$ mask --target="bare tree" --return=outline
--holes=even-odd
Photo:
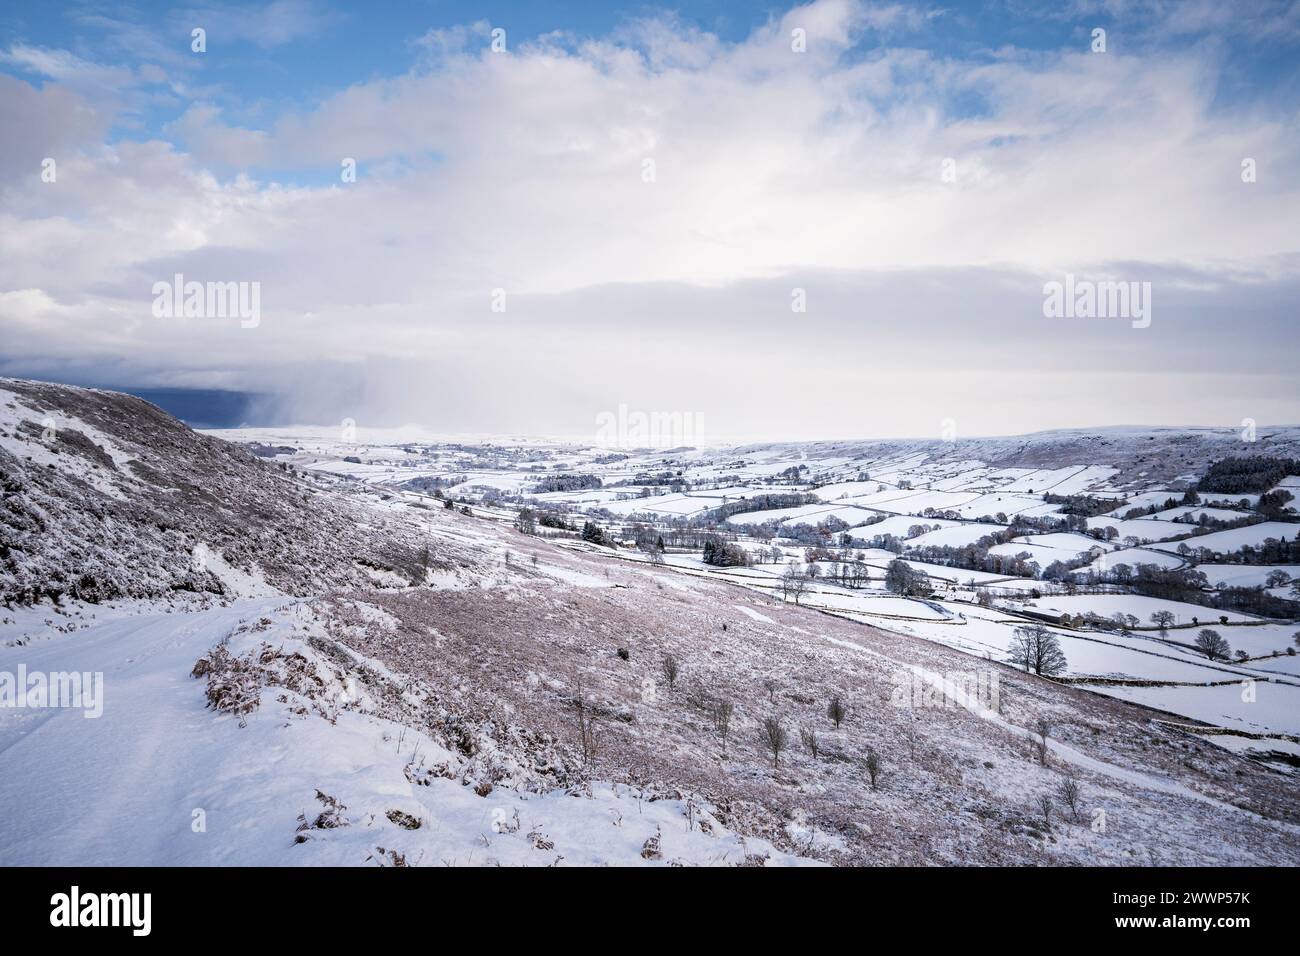
[[[584,768],[590,768],[595,758],[597,749],[597,737],[595,727],[596,720],[595,715],[587,706],[583,681],[580,675],[576,682],[576,692],[574,704],[577,719],[580,749],[582,754]]]
[[[778,717],[773,716],[765,719],[762,726],[763,732],[763,739],[768,749],[772,750],[774,761],[774,770],[779,764],[779,756],[781,751],[785,749],[787,742],[787,734]]]
[[[1211,629],[1204,629],[1199,632],[1195,642],[1196,649],[1202,652],[1211,660],[1228,660],[1231,655],[1231,649],[1227,641],[1217,632]]]
[[[1059,792],[1063,803],[1069,808],[1074,819],[1078,822],[1079,816],[1080,788],[1077,779],[1070,775],[1062,781]]]
[[[800,731],[801,740],[803,744],[809,751],[814,760],[818,757],[819,741],[815,731],[811,726],[803,726]]]
[[[882,769],[880,757],[874,749],[869,747],[867,753],[864,764],[869,776],[871,788],[876,791],[878,777]]]
[[[780,585],[783,601],[788,601],[792,595],[797,606],[807,587],[807,581],[798,571],[793,560],[788,566],[781,579]]]
[[[723,752],[725,755],[731,720],[734,712],[734,705],[731,701],[720,698],[714,701],[711,711],[714,727],[721,740]]]
[[[1044,794],[1039,797],[1037,802],[1039,810],[1042,815],[1045,829],[1051,830],[1051,814],[1053,807],[1053,801],[1050,795]]]
[[[1045,718],[1039,718],[1035,730],[1034,745],[1041,765],[1046,766],[1047,762],[1048,746],[1051,730],[1050,722]]]
[[[774,703],[776,690],[778,689],[778,683],[772,678],[765,678],[762,683],[762,685],[769,695],[769,701]]]
[[[914,761],[916,760],[917,731],[914,723],[910,721],[903,725],[902,732],[908,746],[908,750],[909,760]]]
[[[676,659],[671,655],[666,655],[663,660],[661,666],[661,670],[664,680],[667,684],[670,692],[673,690],[679,675],[679,665]]]
[[[1167,636],[1168,628],[1175,622],[1175,617],[1172,612],[1165,610],[1154,612],[1150,617],[1151,622],[1156,625],[1162,638]]]
[[[834,695],[828,704],[827,713],[828,718],[832,720],[837,730],[846,715],[846,711],[839,695]]]
[[[1031,624],[1015,628],[1009,651],[1009,659],[1011,663],[1037,675],[1050,677],[1058,675],[1066,669],[1067,662],[1056,635],[1041,624]]]

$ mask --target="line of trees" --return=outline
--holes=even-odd
[[[1240,493],[1262,493],[1275,486],[1288,475],[1300,475],[1300,460],[1270,456],[1227,457],[1211,464],[1204,475],[1197,483],[1197,490],[1202,493],[1206,492],[1235,494]]]

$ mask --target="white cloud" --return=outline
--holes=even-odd
[[[495,55],[487,50],[486,24],[426,36],[410,73],[356,84],[260,129],[234,127],[209,101],[194,102],[165,132],[176,144],[75,142],[54,187],[40,183],[34,166],[0,193],[0,288],[39,291],[57,341],[0,300],[0,328],[23,327],[9,358],[114,359],[140,376],[268,387],[291,375],[306,392],[319,369],[346,369],[360,384],[381,373],[385,385],[352,390],[398,409],[398,388],[480,420],[490,382],[465,373],[469,366],[528,391],[526,407],[496,408],[501,427],[556,429],[545,420],[612,407],[643,377],[718,421],[741,410],[756,421],[812,422],[810,435],[909,431],[959,403],[986,433],[1068,423],[1206,417],[1209,399],[1189,375],[1224,372],[1271,409],[1299,418],[1294,387],[1278,397],[1272,359],[1257,360],[1224,316],[1244,305],[1237,322],[1294,343],[1263,290],[1293,287],[1300,188],[1284,174],[1300,157],[1298,126],[1265,105],[1224,113],[1215,107],[1216,58],[1200,46],[1133,55],[1005,50],[964,60],[882,45],[843,56],[863,31],[924,28],[907,9],[824,0],[775,19],[742,44],[728,44],[667,17],[634,22],[605,40],[554,36]],[[1052,330],[1032,318],[1044,281],[1071,270],[1157,282],[1152,334]],[[179,272],[198,279],[261,281],[265,319],[257,331],[198,324],[159,326],[149,315],[151,283]],[[243,166],[336,172],[345,156],[359,160],[358,182],[288,188],[231,175]],[[802,398],[831,380],[855,386],[829,412]],[[906,374],[925,384],[925,409],[899,410],[887,394],[908,388]],[[1163,378],[1142,394],[1115,385],[1116,364]],[[1039,394],[1045,368],[1084,394]],[[270,36],[310,29],[297,5]],[[488,310],[490,290],[506,288],[511,304],[505,317]],[[808,288],[810,313],[789,312],[791,287]],[[808,53],[790,51],[793,26],[808,30]],[[1255,157],[1260,181],[1243,184],[1240,161]],[[16,102],[51,95],[20,83]],[[957,182],[941,181],[944,159],[956,160]],[[68,336],[68,322],[80,320],[93,335]],[[64,110],[60,129],[74,129],[76,110]],[[644,160],[654,160],[655,182],[643,182]]]
[[[180,8],[172,13],[171,21],[186,27],[202,27],[207,31],[213,50],[217,45],[246,42],[268,49],[318,35],[330,25],[340,20],[341,16],[310,0],[273,0],[265,4],[214,4]]]
[[[50,49],[22,44],[15,44],[0,53],[0,63],[27,72],[52,79],[72,88],[92,89],[97,88],[123,88],[135,85],[139,81],[134,71],[128,67],[106,66],[87,61],[65,50]]]

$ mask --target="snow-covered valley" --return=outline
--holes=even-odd
[[[0,711],[0,863],[129,864],[571,865],[580,864],[1292,864],[1300,861],[1300,811],[1294,765],[1300,674],[1288,664],[1293,621],[1139,594],[1100,577],[1080,584],[922,561],[890,539],[841,545],[838,535],[891,514],[913,524],[992,525],[1087,572],[1091,562],[1146,545],[1002,523],[993,504],[1053,515],[1046,488],[1139,500],[1150,489],[1114,487],[1124,462],[1033,468],[898,449],[882,460],[812,448],[622,453],[537,442],[342,441],[304,429],[199,435],[122,395],[1,381],[6,606],[0,609],[0,674],[102,674],[101,716],[30,701]],[[1051,680],[1006,663],[1015,627],[1048,622],[1069,664]],[[760,495],[811,495],[815,502],[734,513],[740,519],[793,507],[753,525],[715,512]],[[1200,622],[1212,622],[1248,660],[1211,660],[1191,646]],[[751,555],[742,565],[706,564],[695,538],[708,532]],[[925,597],[886,587],[899,555],[930,580]],[[539,491],[542,479],[580,475],[600,475],[600,487]],[[866,512],[862,525],[826,524],[826,506]],[[1172,616],[1163,631],[1147,620],[1162,610]]]
[[[1032,621],[1051,624],[1069,663],[1061,678],[1128,700],[1140,684],[1143,703],[1239,736],[1232,746],[1276,757],[1285,770],[1300,753],[1300,681],[1296,681],[1300,606],[1292,592],[1300,564],[1261,564],[1260,550],[1276,546],[1293,555],[1300,532],[1294,502],[1284,502],[1286,521],[1260,520],[1257,495],[1205,494],[1221,508],[1166,507],[1184,498],[1190,480],[1214,460],[1242,453],[1292,455],[1300,448],[1300,429],[1269,429],[1246,453],[1235,430],[1110,429],[1091,433],[1054,432],[1022,439],[770,445],[731,449],[606,449],[586,444],[498,439],[470,445],[411,429],[340,436],[324,429],[214,431],[233,440],[283,449],[275,458],[395,497],[392,501],[470,504],[481,519],[514,525],[524,506],[570,526],[537,528],[567,547],[732,582],[779,600],[791,599],[781,583],[792,563],[805,578],[799,604],[1002,661],[1015,628]],[[1131,583],[1139,566],[1188,576],[1178,598],[1137,592]],[[887,567],[899,557],[928,578],[925,596],[899,594],[887,587]],[[746,565],[718,566],[702,559],[700,541],[715,531],[746,553]],[[1279,601],[1240,611],[1214,605],[1233,588],[1255,588]],[[1194,642],[1207,627],[1224,637],[1229,652],[1211,660]],[[1106,514],[1074,518],[1070,505],[1098,501]],[[602,529],[603,543],[584,542],[576,532],[588,521]],[[574,490],[539,490],[565,480],[585,485]],[[658,555],[644,547],[648,535],[664,543]],[[813,499],[807,504],[764,507],[797,498]],[[1265,588],[1270,575],[1284,583]]]

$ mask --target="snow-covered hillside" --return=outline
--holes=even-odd
[[[322,488],[237,446],[195,433],[148,402],[117,393],[0,378],[0,599],[46,598],[97,601],[201,592],[227,596],[274,591],[305,595],[329,586],[361,585],[377,575],[396,574],[404,583],[423,573],[407,529],[356,508],[335,490]]]
[[[301,450],[263,462],[219,439],[197,436],[152,407],[109,394],[7,381],[6,494],[7,602],[0,610],[0,674],[102,674],[101,716],[32,700],[0,710],[0,863],[441,865],[478,864],[1279,864],[1300,864],[1300,808],[1295,777],[1206,740],[1205,724],[1011,669],[994,649],[1012,610],[815,584],[802,605],[782,600],[766,568],[707,569],[685,552],[654,563],[635,550],[516,530],[517,510],[488,495],[449,508],[431,494],[376,477],[350,482],[343,458],[307,476]],[[1096,647],[1098,670],[1117,655],[1200,674],[1191,656],[1157,640],[1116,634],[1108,644],[1079,631],[1071,655]],[[65,587],[89,556],[120,586],[116,595]],[[197,544],[209,546],[200,588],[184,588]],[[1256,698],[1267,711],[1284,685],[1260,682]],[[33,415],[55,419],[56,438],[32,433]],[[1243,667],[1217,670],[1235,693]],[[1028,598],[1053,612],[1067,594]],[[497,451],[461,448],[466,464]],[[1120,688],[1142,704],[1142,687]]]

